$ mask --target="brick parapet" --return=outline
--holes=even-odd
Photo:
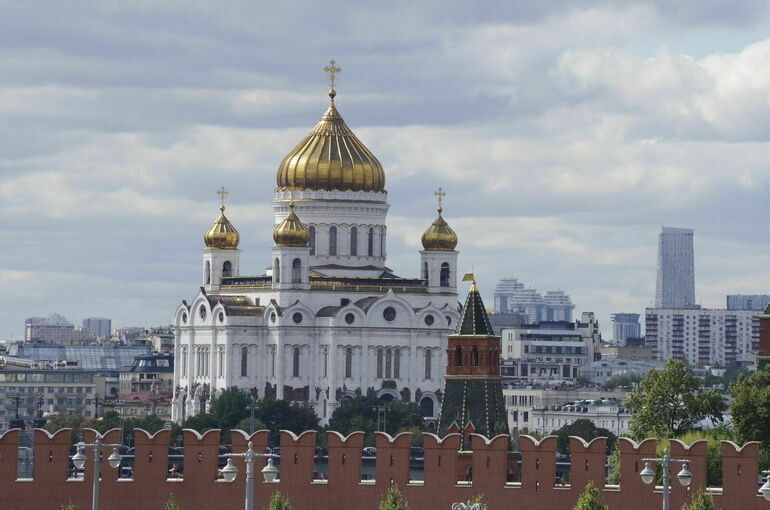
[[[475,434],[471,437],[473,452],[459,452],[461,437],[452,434],[442,439],[427,433],[423,437],[425,453],[423,481],[409,480],[411,433],[393,437],[377,434],[376,480],[361,482],[363,435],[357,432],[347,437],[328,432],[328,480],[313,479],[316,431],[310,431],[297,436],[288,432],[281,433],[280,481],[272,484],[264,483],[260,472],[265,458],[258,459],[255,475],[256,508],[261,508],[276,489],[288,495],[295,510],[329,510],[341,508],[375,510],[391,481],[399,485],[413,509],[441,509],[483,493],[492,508],[572,508],[584,486],[590,482],[601,489],[604,485],[604,437],[587,444],[578,438],[571,438],[571,486],[556,485],[556,437],[549,437],[539,441],[523,435],[519,453],[508,452],[508,436],[489,439]],[[135,432],[134,479],[118,479],[118,473],[103,462],[101,490],[103,507],[112,510],[154,510],[162,507],[171,492],[185,510],[234,510],[243,508],[245,469],[242,459],[235,460],[240,472],[235,482],[227,483],[218,478],[220,431],[210,431],[202,435],[185,430],[184,475],[180,480],[167,479],[169,431],[151,435],[141,431]],[[36,430],[34,479],[16,480],[18,431],[10,431],[0,437],[0,507],[21,510],[56,508],[70,500],[82,508],[90,507],[93,451],[87,451],[86,481],[67,480],[72,432],[64,429],[53,435]],[[758,495],[757,486],[759,445],[751,442],[742,447],[723,441],[722,448],[724,489],[715,493],[717,507],[747,510],[770,509],[770,504]],[[638,473],[644,466],[643,458],[655,456],[656,442],[653,438],[638,444],[624,438],[620,441],[622,475],[620,487],[604,487],[601,498],[613,508],[636,510],[660,507],[661,492],[642,483]],[[703,441],[688,445],[671,441],[672,456],[688,460],[694,476],[693,489],[705,484],[707,446]],[[242,453],[250,439],[256,452],[264,454],[269,433],[262,430],[250,436],[239,431],[232,432],[233,452]],[[680,507],[688,493],[674,482],[672,508]],[[521,483],[511,483],[509,471],[521,460]],[[472,481],[462,480],[462,466],[471,467]],[[116,441],[119,430],[106,433],[104,442]],[[85,431],[85,440],[92,442],[96,431]],[[677,464],[672,475],[681,467]]]

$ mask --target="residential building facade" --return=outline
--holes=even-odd
[[[770,295],[726,295],[726,305],[728,310],[741,310],[764,311],[770,303]]]
[[[745,361],[758,352],[759,344],[759,321],[756,317],[758,312],[743,310],[708,309],[660,309],[646,308],[645,329],[646,345],[651,346],[656,360],[676,359],[684,361],[692,365],[710,365],[717,364],[723,366],[741,361]]]
[[[637,338],[641,337],[640,314],[634,313],[616,313],[611,315],[611,319],[613,326],[613,342],[618,345],[625,346],[628,338]]]
[[[82,326],[83,324],[83,329],[88,331],[98,340],[104,340],[110,337],[112,333],[112,324],[111,319],[105,318],[89,318],[83,319]]]

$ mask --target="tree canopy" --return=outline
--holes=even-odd
[[[752,441],[761,441],[764,450],[770,448],[770,367],[765,367],[757,371],[749,377],[740,377],[731,387],[732,399],[731,410],[733,430],[736,439],[741,443]]]
[[[403,495],[395,484],[392,484],[386,494],[385,499],[380,502],[379,510],[410,510],[407,502]]]
[[[387,411],[385,419],[382,418],[384,413],[380,412],[379,429],[393,435],[406,431],[413,431],[422,427],[422,414],[419,407],[416,403],[400,401],[387,403],[374,397],[365,397],[361,396],[348,400],[334,411],[329,423],[328,429],[336,431],[346,435],[356,431],[364,431],[368,438],[374,433],[378,423],[378,414],[377,407],[387,406]]]
[[[602,504],[599,498],[599,490],[590,482],[584,489],[580,497],[573,508],[573,510],[609,510],[608,505]]]
[[[631,423],[631,430],[638,439],[646,437],[676,437],[690,430],[695,429],[700,421],[708,418],[718,423],[722,422],[722,415],[727,407],[718,391],[714,390],[703,390],[701,383],[681,361],[669,359],[663,370],[651,370],[637,388],[633,390],[626,402],[626,408],[634,414]]]
[[[569,436],[577,436],[588,442],[598,437],[607,437],[607,448],[610,452],[615,444],[617,437],[611,432],[604,428],[597,428],[595,424],[590,420],[582,418],[570,424],[565,425],[552,433],[557,436],[557,451],[564,454],[570,454],[570,445]]]

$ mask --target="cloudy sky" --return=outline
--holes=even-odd
[[[272,227],[270,204],[278,162],[318,120],[327,103],[324,64],[333,56],[343,68],[338,83],[338,106],[348,124],[385,165],[389,195],[389,265],[403,276],[417,276],[419,236],[434,216],[432,193],[438,185],[447,190],[446,218],[460,236],[460,271],[475,268],[488,305],[497,279],[511,275],[542,291],[561,288],[573,297],[577,311],[595,310],[607,331],[611,312],[642,312],[654,296],[657,233],[662,225],[695,228],[697,300],[705,306],[723,306],[726,293],[770,293],[770,236],[765,224],[770,217],[770,8],[760,0],[560,1],[388,2],[308,2],[108,0],[72,2],[0,0],[0,339],[22,336],[24,318],[60,312],[76,323],[89,316],[110,316],[115,326],[165,324],[181,299],[193,297],[199,284],[202,235],[217,215],[217,187],[230,188],[228,215],[241,233],[242,274],[261,273],[268,262]]]

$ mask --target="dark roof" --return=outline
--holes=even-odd
[[[343,307],[339,306],[327,306],[322,308],[316,313],[316,317],[334,317],[338,311]]]
[[[362,310],[366,311],[381,297],[377,296],[371,296],[366,298],[361,299],[355,302],[355,305],[362,309]]]
[[[480,336],[495,336],[494,331],[489,321],[482,299],[474,283],[469,292],[462,310],[462,314],[457,327],[455,334],[459,335]]]

